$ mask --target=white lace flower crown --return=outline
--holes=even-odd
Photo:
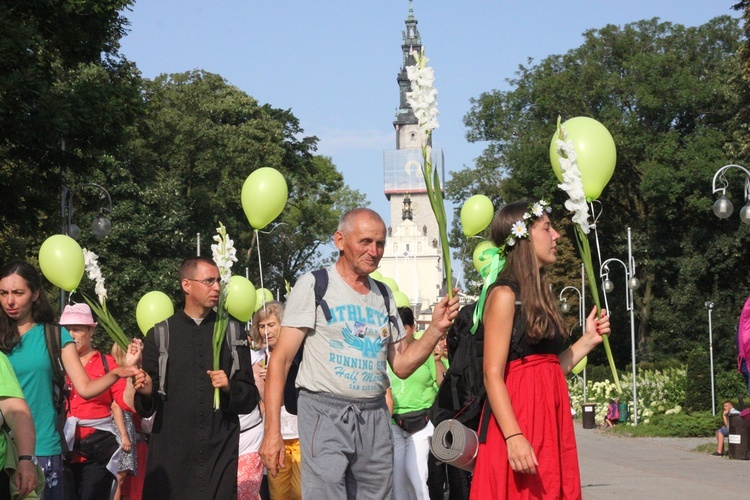
[[[514,246],[517,239],[528,237],[528,227],[543,215],[551,212],[551,207],[548,201],[544,200],[540,200],[536,202],[529,204],[528,209],[523,215],[523,219],[517,221],[512,224],[510,233],[506,238],[504,242],[505,246],[510,247]]]

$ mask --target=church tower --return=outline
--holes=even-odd
[[[383,276],[394,278],[401,291],[406,294],[415,311],[415,317],[419,323],[426,325],[430,322],[432,307],[442,295],[443,277],[443,266],[437,222],[430,205],[422,172],[422,138],[417,119],[406,99],[406,93],[411,90],[405,67],[415,64],[412,53],[421,51],[422,44],[411,0],[408,15],[405,21],[406,28],[402,33],[402,66],[397,78],[400,99],[393,124],[396,132],[396,149],[384,151],[384,194],[390,202],[390,218],[386,246],[379,270]],[[432,165],[436,169],[443,185],[444,175],[443,149],[432,148]]]

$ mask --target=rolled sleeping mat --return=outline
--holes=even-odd
[[[436,458],[441,461],[470,472],[473,472],[474,464],[477,454],[479,441],[475,431],[465,426],[457,420],[450,419],[442,422],[435,428],[431,442],[431,451]]]

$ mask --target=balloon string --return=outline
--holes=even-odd
[[[258,258],[259,271],[260,281],[260,288],[263,292],[264,286],[262,266],[259,237],[258,232],[256,228],[254,235],[254,240],[256,241],[256,245]],[[267,316],[265,296],[264,292],[261,293],[262,300],[263,314],[265,318]],[[266,344],[266,350],[268,345],[268,332],[267,327],[264,333]]]

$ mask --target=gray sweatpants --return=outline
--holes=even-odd
[[[298,426],[302,464],[301,485],[303,499],[320,500],[355,499],[390,499],[392,494],[393,445],[390,427],[390,416],[384,397],[369,399],[346,398],[326,393],[317,393],[301,390],[298,399]]]

